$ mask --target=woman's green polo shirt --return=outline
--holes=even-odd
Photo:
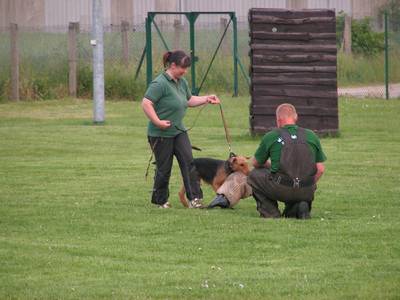
[[[157,76],[150,84],[144,96],[146,98],[153,102],[155,111],[160,120],[167,120],[171,121],[171,126],[163,131],[157,127],[150,121],[148,124],[148,136],[157,137],[174,137],[186,129],[183,124],[183,119],[188,106],[187,102],[192,96],[187,81],[183,78],[181,78],[176,81],[171,78],[166,72],[164,72]]]
[[[276,172],[279,170],[280,162],[281,151],[282,147],[280,133],[276,130],[272,130],[266,134],[262,139],[260,144],[254,156],[258,163],[262,166],[270,157],[271,161],[271,172]],[[306,141],[309,146],[312,153],[315,162],[322,162],[326,160],[326,156],[323,151],[318,136],[312,131],[308,129],[305,129],[306,133]],[[287,125],[283,127],[287,129],[290,134],[296,134],[298,126],[296,125]]]

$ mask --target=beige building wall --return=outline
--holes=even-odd
[[[371,0],[367,1],[363,0],[352,0],[352,16],[357,19],[362,18],[366,16],[376,16],[380,7],[389,1],[387,0]]]
[[[379,7],[389,0],[218,0],[103,0],[104,16],[104,25],[119,25],[123,19],[134,25],[143,24],[149,11],[235,11],[238,21],[243,23],[247,23],[247,15],[250,8],[278,8],[299,9],[308,8],[312,9],[319,8],[329,8],[334,9],[338,12],[342,11],[356,18],[361,18],[367,16],[376,16]],[[21,26],[38,27],[42,26],[51,27],[67,27],[69,22],[80,22],[82,27],[86,26],[89,28],[91,21],[92,0],[0,0],[0,27],[8,27],[10,22],[16,22]],[[161,24],[166,22],[171,24],[180,16],[174,15],[165,16],[158,15],[156,21]],[[197,21],[207,23],[219,21],[219,17],[203,15]],[[182,22],[186,22],[185,17],[181,17]]]
[[[22,27],[40,27],[44,25],[45,17],[45,0],[0,0],[0,16],[1,20],[0,22],[1,26],[9,26],[10,23],[16,23]]]
[[[133,5],[133,1],[129,0],[111,0],[110,6],[111,12],[111,23],[114,25],[120,25],[122,21],[128,21],[131,25],[133,21],[133,12],[134,14]]]

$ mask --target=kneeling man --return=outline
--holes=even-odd
[[[263,138],[255,154],[253,161],[254,168],[248,176],[248,183],[252,188],[253,196],[257,204],[257,209],[261,217],[268,218],[280,218],[281,214],[278,207],[278,201],[284,202],[286,206],[281,216],[292,218],[305,219],[310,218],[311,207],[317,182],[324,172],[325,168],[323,163],[326,159],[318,137],[313,131],[296,126],[297,116],[295,106],[286,103],[278,106],[276,113],[276,122],[278,128],[267,133]]]

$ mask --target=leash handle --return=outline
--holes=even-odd
[[[221,116],[223,123],[224,127],[225,135],[228,145],[229,150],[229,154],[230,156],[233,155],[234,157],[234,153],[232,152],[231,143],[231,139],[228,128],[225,117],[223,112],[222,105],[220,102],[219,105]]]

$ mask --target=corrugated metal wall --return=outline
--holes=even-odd
[[[240,0],[158,0],[103,0],[104,14],[104,25],[120,23],[122,17],[133,24],[142,24],[148,11],[218,11],[235,11],[239,22],[247,22],[247,16],[250,8],[332,8],[337,12],[342,11],[357,18],[375,15],[378,8],[389,0],[250,0],[246,1]],[[83,27],[90,24],[92,5],[92,0],[0,0],[0,26],[5,27],[11,22],[16,22],[25,26],[35,27],[39,26],[54,27],[60,26],[65,27],[70,22],[80,22]],[[215,22],[219,18],[207,16],[201,16],[198,22]],[[170,22],[179,17],[164,17],[165,21]]]

